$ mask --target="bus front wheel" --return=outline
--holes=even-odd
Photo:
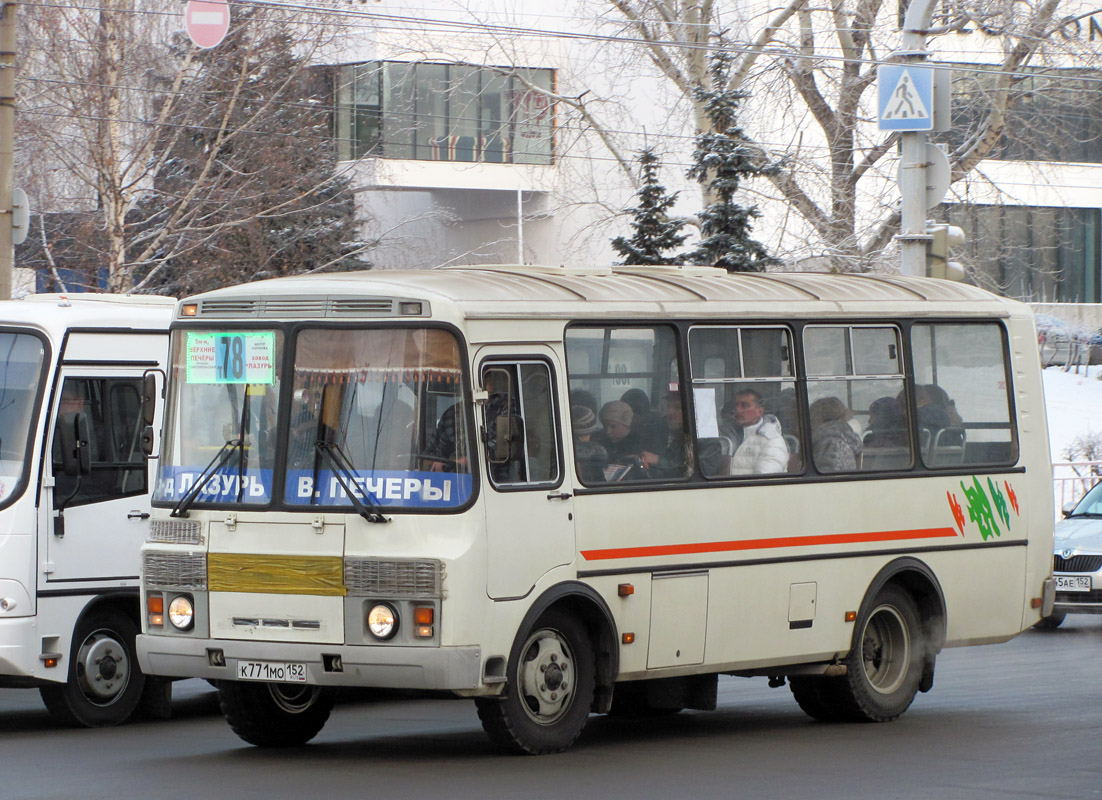
[[[528,634],[510,666],[506,688],[501,698],[476,698],[480,721],[492,741],[514,751],[534,755],[564,751],[575,742],[585,727],[593,700],[596,680],[593,646],[583,626],[572,617],[554,609],[542,617]]]
[[[219,684],[219,701],[222,712],[233,731],[246,742],[260,747],[284,747],[304,744],[316,736],[326,724],[333,706],[333,698],[319,687],[302,684],[252,683],[222,680]]]
[[[105,608],[89,612],[80,620],[74,632],[67,683],[44,687],[39,691],[51,716],[68,725],[91,727],[106,727],[120,724],[130,718],[138,708],[146,681],[137,661],[135,648],[136,626],[129,616],[116,609]]]

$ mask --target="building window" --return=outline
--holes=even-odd
[[[370,62],[337,67],[335,129],[340,159],[349,160],[367,156],[422,160],[530,164],[552,164],[554,145],[554,107],[550,94],[554,88],[554,72],[548,69],[490,68],[459,64],[384,62]]]
[[[1096,74],[1077,70],[1062,70],[1056,73],[1027,75],[1014,84],[1003,135],[989,157],[996,160],[1090,163],[1102,163],[1102,94],[1098,91]],[[955,149],[973,138],[987,117],[990,106],[988,98],[997,77],[988,69],[974,65],[958,66],[954,69],[952,129],[938,137]]]
[[[1013,298],[1042,302],[1102,302],[1102,213],[1098,209],[1050,207],[957,205],[948,207],[948,221],[966,231],[966,241],[959,254],[970,269],[970,280],[976,284]]]

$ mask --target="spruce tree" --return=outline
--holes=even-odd
[[[634,232],[630,238],[616,237],[611,243],[616,252],[623,257],[622,265],[674,265],[682,262],[679,256],[666,255],[667,251],[680,247],[688,236],[680,233],[685,223],[681,220],[670,219],[666,214],[676,201],[678,194],[668,195],[659,180],[658,174],[660,163],[658,156],[649,148],[640,153],[638,159],[641,169],[641,184],[637,194],[638,206],[624,210],[632,215],[631,226]]]
[[[746,136],[738,123],[738,109],[747,92],[729,90],[727,83],[730,58],[721,52],[713,58],[710,70],[711,88],[701,87],[696,90],[696,97],[702,104],[711,128],[698,134],[688,177],[703,185],[705,197],[712,200],[699,215],[701,239],[696,248],[685,257],[693,263],[722,267],[731,272],[760,272],[779,262],[766,251],[765,246],[750,237],[752,220],[761,215],[756,206],[743,206],[733,200],[742,180],[775,174],[780,165],[763,160],[760,150],[748,146]]]

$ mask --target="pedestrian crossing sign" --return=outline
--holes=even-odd
[[[879,65],[878,70],[878,107],[879,129],[891,131],[924,131],[934,129],[934,68],[911,65]]]

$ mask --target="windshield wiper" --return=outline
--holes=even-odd
[[[186,517],[188,508],[212,477],[228,460],[235,450],[243,447],[244,437],[239,437],[227,441],[214,456],[210,463],[206,466],[187,493],[183,496],[170,513],[170,517]]]
[[[385,523],[391,520],[383,515],[377,502],[366,489],[363,489],[363,500],[357,495],[354,471],[344,454],[335,443],[319,439],[315,443],[315,447],[318,453],[326,457],[332,466],[335,476],[359,514],[368,521],[374,523]]]

